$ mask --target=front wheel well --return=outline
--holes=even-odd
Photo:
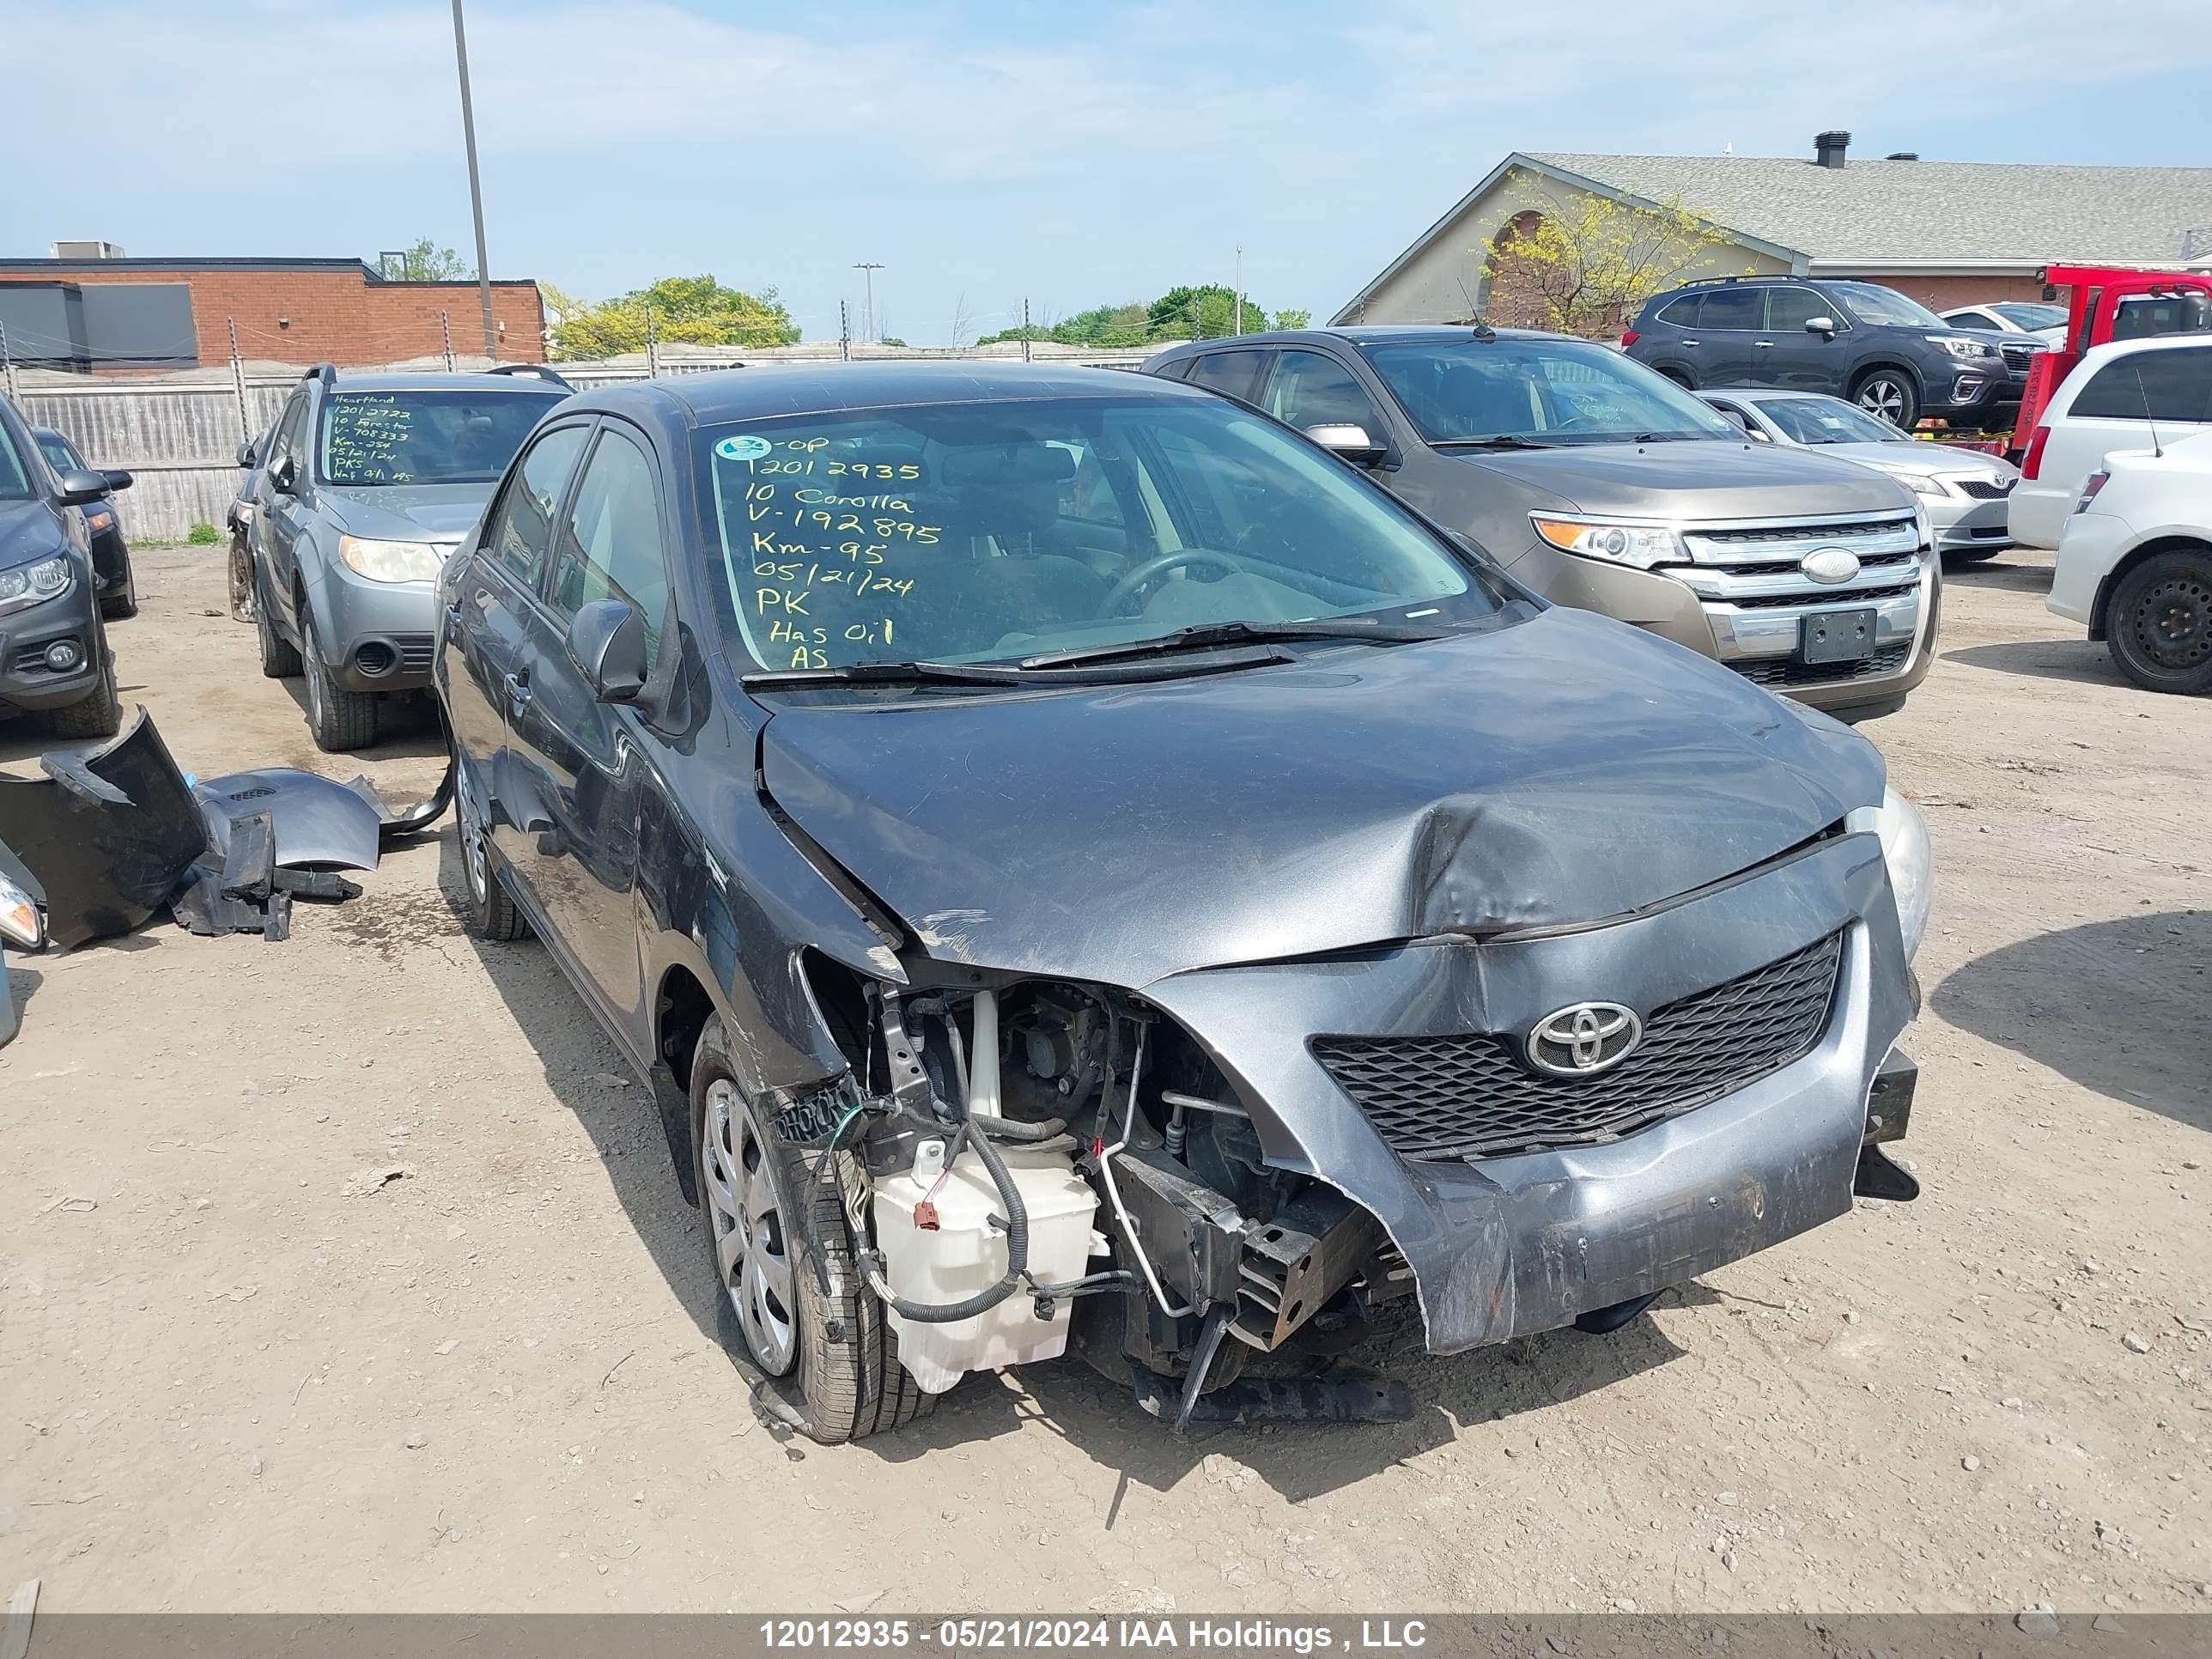
[[[2088,639],[2100,643],[2108,640],[2107,613],[2113,594],[2124,576],[2145,561],[2159,554],[2171,552],[2197,552],[2212,556],[2212,544],[2201,538],[2179,534],[2158,537],[2146,541],[2127,552],[2103,578],[2092,606]]]
[[[691,1066],[700,1035],[715,1011],[714,1002],[702,984],[686,968],[672,967],[663,975],[655,1000],[655,1050],[659,1060],[668,1066],[678,1085],[689,1093]]]
[[[1868,379],[1878,373],[1887,371],[1904,374],[1913,386],[1917,395],[1922,390],[1922,378],[1910,365],[1899,362],[1883,360],[1866,363],[1852,372],[1845,384],[1844,393],[1845,398],[1854,398]]]

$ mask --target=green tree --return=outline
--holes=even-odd
[[[395,261],[387,261],[385,275],[395,280],[414,282],[472,280],[476,273],[459,253],[450,248],[436,245],[432,239],[424,236],[398,254]]]
[[[1147,307],[1151,337],[1158,340],[1208,338],[1266,330],[1270,325],[1266,313],[1246,295],[1242,300],[1240,328],[1238,296],[1226,285],[1206,284],[1173,288]]]
[[[1497,235],[1489,250],[1475,250],[1490,278],[1489,321],[1536,327],[1593,338],[1613,334],[1652,297],[1677,285],[1692,269],[1711,265],[1715,252],[1734,246],[1731,237],[1673,198],[1646,207],[1589,192],[1556,193],[1516,169],[1506,181],[1531,190],[1541,205],[1521,214]]]
[[[1298,330],[1309,328],[1311,325],[1310,309],[1301,307],[1282,309],[1274,313],[1273,327],[1282,330]]]
[[[801,331],[771,287],[754,295],[720,285],[710,276],[665,277],[647,287],[593,304],[580,304],[549,289],[549,307],[556,313],[551,330],[551,356],[557,360],[591,359],[645,350],[649,326],[659,342],[767,347],[797,343]]]

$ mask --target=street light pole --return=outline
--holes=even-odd
[[[863,270],[866,291],[865,301],[863,337],[864,340],[872,340],[876,337],[872,306],[872,275],[875,270],[884,268],[880,262],[857,262],[853,268]]]
[[[487,356],[495,360],[497,353],[468,67],[462,0],[453,0],[453,13],[460,100],[472,212],[484,347]]]

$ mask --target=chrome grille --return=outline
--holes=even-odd
[[[2008,374],[2025,375],[2036,353],[2037,348],[2024,344],[2002,343],[1999,349]]]
[[[1782,1068],[1809,1051],[1826,1026],[1839,977],[1843,936],[1838,933],[1743,975],[1662,1006],[1649,1015],[1640,1047],[1611,1071],[1586,1079],[1538,1074],[1522,1064],[1511,1035],[1479,1032],[1426,1037],[1324,1036],[1312,1039],[1311,1051],[1393,1150],[1407,1159],[1425,1160],[1504,1156],[1614,1140],[1708,1103]]]

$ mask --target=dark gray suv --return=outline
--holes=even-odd
[[[1869,412],[1908,432],[1923,417],[1937,417],[1955,427],[1994,429],[2008,425],[2021,402],[2030,362],[2040,343],[2021,337],[1957,327],[1895,289],[1864,282],[1733,277],[1690,284],[1649,301],[1620,342],[1629,356],[1691,388],[1766,386],[1845,397]]]
[[[359,749],[374,740],[380,700],[428,688],[437,612],[432,586],[446,557],[475,524],[502,471],[537,422],[570,392],[556,374],[538,365],[518,365],[486,373],[340,374],[327,363],[308,372],[291,395],[251,479],[247,535],[263,672],[272,678],[303,675],[311,733],[325,752]]]

